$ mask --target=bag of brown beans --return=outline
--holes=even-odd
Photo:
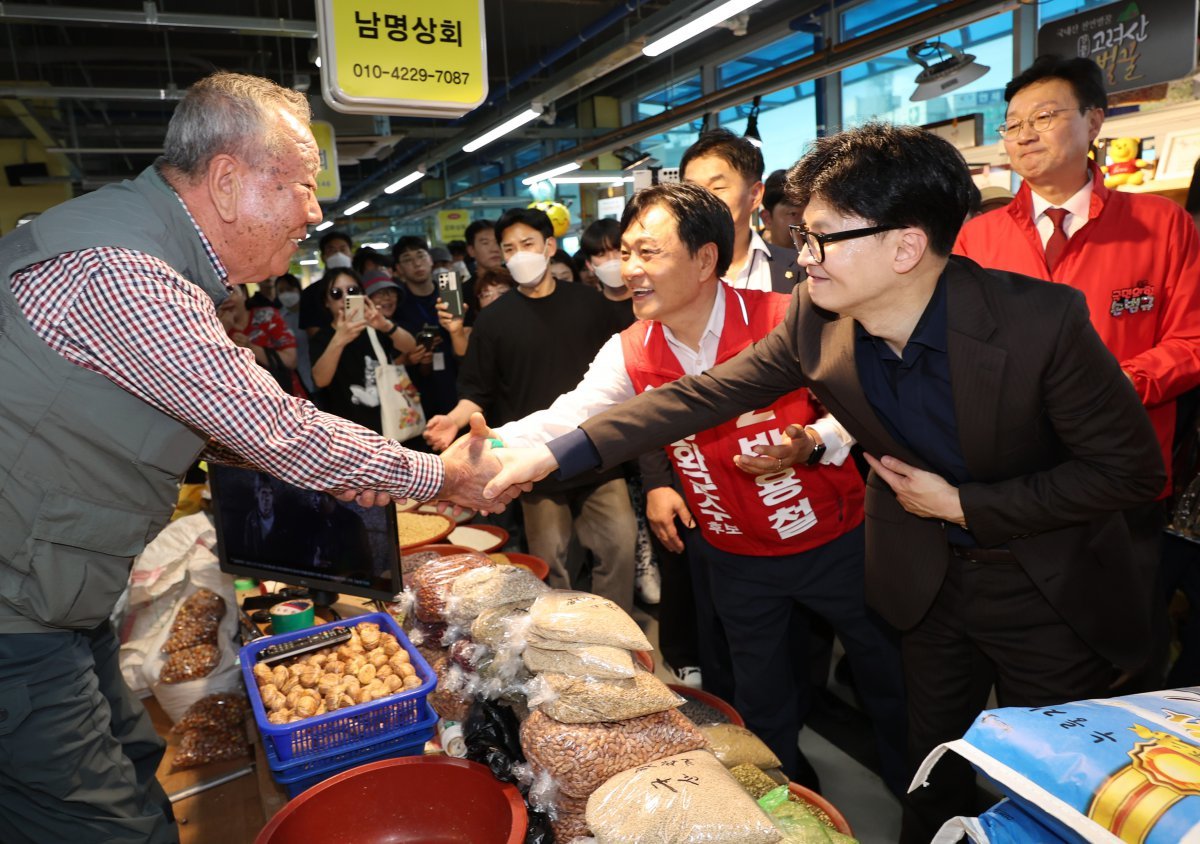
[[[706,741],[694,725],[674,709],[621,721],[584,724],[563,724],[541,712],[534,711],[521,727],[521,746],[534,772],[547,772],[555,781],[559,791],[575,797],[585,797],[616,773],[668,756],[705,747]]]
[[[202,644],[174,652],[164,661],[159,678],[162,683],[175,684],[206,677],[216,668],[220,661],[220,651],[215,644]]]
[[[218,626],[226,611],[224,599],[207,588],[201,588],[181,603],[173,621],[168,638],[161,648],[162,652],[169,654],[188,648],[203,644],[217,644]]]
[[[480,568],[496,566],[494,562],[485,555],[473,551],[449,555],[426,563],[411,576],[409,583],[415,598],[415,616],[421,621],[433,624],[444,623],[448,621],[445,615],[450,588],[456,578],[469,571]]]

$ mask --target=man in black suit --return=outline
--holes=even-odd
[[[970,172],[952,144],[917,128],[871,124],[817,142],[789,174],[788,197],[805,208],[804,226],[793,229],[808,274],[782,324],[765,339],[698,377],[686,377],[627,401],[538,450],[496,453],[507,468],[488,485],[492,491],[560,467],[566,476],[594,465],[606,466],[770,403],[795,387],[807,386],[863,447],[872,466],[865,493],[867,602],[902,633],[911,759],[914,765],[939,743],[960,737],[984,705],[993,683],[1001,706],[1039,706],[1105,695],[1121,671],[1136,671],[1147,659],[1154,552],[1133,538],[1123,512],[1156,497],[1166,477],[1156,437],[1135,391],[1093,329],[1080,292],[1020,275],[984,269],[950,252],[969,204]],[[974,778],[965,762],[948,756],[905,806],[902,842],[928,842],[946,818],[974,813]],[[814,445],[805,436],[734,461],[757,474],[805,460]]]
[[[735,236],[733,259],[724,277],[735,289],[749,289],[789,294],[804,275],[794,250],[765,242],[752,227],[752,215],[762,202],[764,162],[760,149],[748,140],[725,129],[716,129],[702,133],[698,140],[684,153],[680,165],[680,179],[708,189],[725,203],[733,216]]]

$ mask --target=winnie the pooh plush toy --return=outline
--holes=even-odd
[[[1144,179],[1142,168],[1150,166],[1150,163],[1137,157],[1140,142],[1138,138],[1123,137],[1111,139],[1108,146],[1108,154],[1114,163],[1100,167],[1105,174],[1104,185],[1110,189],[1122,185],[1141,185]]]

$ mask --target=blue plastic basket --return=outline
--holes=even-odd
[[[280,761],[274,752],[270,742],[264,742],[264,748],[272,777],[287,790],[289,797],[293,798],[314,785],[338,773],[368,762],[404,756],[422,755],[426,742],[432,738],[435,732],[438,716],[427,703],[422,705],[425,712],[420,721],[396,737],[358,747],[352,750],[327,752],[311,759],[286,762]]]
[[[426,718],[426,698],[436,683],[436,676],[426,661],[407,638],[393,618],[388,613],[372,613],[291,633],[254,640],[240,650],[240,660],[244,681],[259,730],[264,740],[280,762],[324,757],[332,752],[347,752],[403,736]],[[345,708],[290,724],[278,725],[269,723],[253,674],[258,652],[270,645],[290,641],[328,629],[355,626],[365,622],[373,622],[396,637],[408,653],[416,674],[422,681],[419,687],[378,700]]]

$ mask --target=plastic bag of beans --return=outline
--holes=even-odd
[[[189,707],[181,719],[172,726],[172,733],[181,734],[194,729],[235,728],[240,730],[250,706],[245,696],[237,693],[218,693],[204,697]]]
[[[455,579],[466,572],[485,567],[494,567],[495,563],[485,555],[474,552],[465,552],[458,554],[448,555],[426,563],[409,578],[411,589],[415,597],[415,617],[421,621],[432,624],[446,623],[446,604],[450,588]]]
[[[728,769],[744,764],[750,764],[760,769],[777,768],[781,766],[780,760],[760,738],[747,728],[731,724],[716,724],[699,727],[700,731],[705,735],[714,754]]]
[[[674,709],[622,721],[585,724],[564,724],[540,712],[534,711],[523,724],[521,730],[522,749],[535,772],[545,772],[554,778],[559,791],[575,797],[587,797],[613,774],[668,756],[704,747],[707,741],[694,726]]]
[[[202,644],[171,653],[163,663],[159,680],[166,684],[175,684],[206,677],[216,668],[220,661],[220,651],[215,644]]]

